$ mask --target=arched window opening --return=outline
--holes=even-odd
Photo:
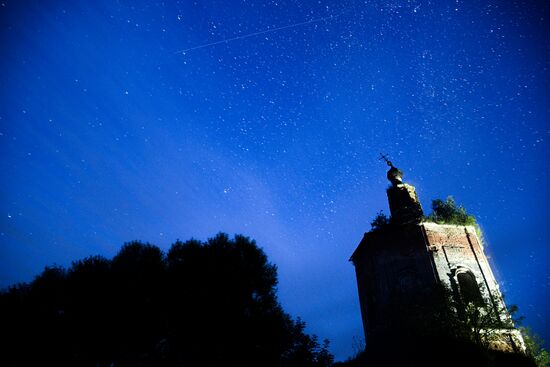
[[[457,279],[459,287],[461,297],[465,303],[473,303],[479,305],[483,303],[483,299],[477,282],[475,277],[472,272],[468,271],[464,271],[457,274]]]

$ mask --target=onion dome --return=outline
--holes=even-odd
[[[396,186],[403,183],[402,179],[403,175],[403,172],[399,169],[392,165],[391,166],[391,167],[387,173],[387,177],[390,182],[391,182],[393,186]]]

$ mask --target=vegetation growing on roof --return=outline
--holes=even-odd
[[[475,228],[477,234],[480,239],[482,238],[482,232],[474,216],[468,213],[462,205],[457,204],[452,196],[448,196],[445,200],[439,199],[432,200],[432,212],[422,220],[429,222],[433,222],[439,224],[445,224],[471,226]],[[391,217],[380,211],[371,222],[371,231],[378,231],[386,229],[392,224]]]
[[[376,216],[371,222],[371,231],[375,231],[382,230],[386,228],[390,225],[390,218],[387,216],[381,211],[379,212],[378,212]]]
[[[477,235],[482,241],[482,232],[474,216],[468,213],[462,205],[457,204],[452,196],[448,196],[444,201],[440,199],[436,199],[432,201],[432,213],[423,219],[424,221],[442,224],[473,226],[475,229]]]
[[[426,220],[441,224],[470,225],[477,226],[475,217],[467,213],[467,212],[463,206],[457,204],[452,196],[448,196],[445,201],[438,199],[432,200],[432,213],[424,219]]]

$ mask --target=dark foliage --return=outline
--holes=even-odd
[[[380,211],[373,220],[370,224],[371,224],[371,231],[374,231],[383,230],[389,227],[390,223],[390,218],[389,218],[381,211]]]
[[[386,306],[393,316],[386,333],[368,344],[365,349],[349,360],[333,365],[340,367],[412,366],[479,367],[535,367],[534,359],[522,353],[503,352],[492,349],[480,338],[479,331],[481,327],[486,331],[501,329],[506,326],[494,316],[472,318],[473,308],[459,313],[455,310],[472,304],[467,305],[455,300],[451,290],[443,286],[438,286],[420,293],[407,295],[406,299],[398,296]],[[487,306],[481,305],[476,308],[483,308]]]
[[[520,353],[508,353],[493,350],[489,351],[473,343],[448,337],[436,337],[421,336],[402,338],[396,334],[396,338],[384,340],[375,344],[369,344],[367,348],[356,356],[344,362],[335,363],[333,367],[400,367],[404,366],[421,367],[536,367],[532,360]]]
[[[69,270],[58,267],[47,267],[32,283],[13,286],[0,293],[0,320],[3,352],[0,357],[0,364],[4,366],[54,365],[59,366],[317,366],[331,366],[334,357],[328,352],[328,340],[320,345],[315,336],[304,333],[305,324],[299,319],[295,321],[283,310],[276,298],[277,271],[254,241],[242,236],[230,240],[226,234],[220,234],[204,243],[194,240],[174,243],[166,256],[158,247],[138,242],[126,243],[112,260],[97,256],[74,262]]]
[[[432,213],[424,218],[424,220],[441,224],[468,225],[474,226],[479,235],[481,235],[479,228],[474,216],[470,215],[462,205],[458,205],[452,196],[448,196],[445,200],[438,199],[432,200]],[[380,211],[371,222],[371,231],[377,231],[389,229],[392,224],[392,218]]]
[[[550,366],[550,355],[547,350],[543,348],[544,342],[541,337],[535,334],[528,328],[521,328],[522,333],[526,346],[526,351],[528,355],[535,363],[537,367],[546,367]]]

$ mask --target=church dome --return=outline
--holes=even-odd
[[[390,182],[395,186],[402,183],[403,172],[399,169],[395,167],[394,168],[393,164],[387,173],[387,177]]]

